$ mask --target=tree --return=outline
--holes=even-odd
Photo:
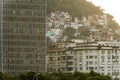
[[[67,39],[72,39],[76,37],[74,35],[76,31],[76,30],[71,27],[69,27],[65,28],[65,30],[63,32],[62,36],[67,36],[69,38]]]
[[[81,34],[77,37],[80,39],[87,39],[90,34],[89,28],[88,28],[84,26],[85,27],[79,27],[78,30],[78,32]]]
[[[90,70],[89,75],[94,77],[95,76],[99,76],[99,74],[93,71],[91,71]]]
[[[97,76],[93,77],[91,76],[86,79],[88,80],[102,80],[100,76]]]
[[[29,72],[25,74],[27,75],[26,76],[27,80],[33,80],[33,78],[36,73],[34,72]]]
[[[10,75],[12,74],[6,73],[2,73],[1,80],[14,80],[14,76]]]
[[[76,72],[78,71],[74,72],[73,77],[75,80],[86,80],[86,75],[87,77],[86,73]]]
[[[120,28],[119,24],[115,21],[113,16],[109,14],[107,14],[108,22],[108,27],[112,29],[113,32],[115,32],[115,30],[120,29]]]
[[[51,75],[47,73],[43,75],[45,80],[53,80],[51,76],[49,76]]]
[[[75,0],[77,1],[71,0],[58,0],[60,1],[56,0],[51,0],[53,1],[49,0],[48,1],[48,5],[49,9],[48,10],[48,15],[51,11],[52,12],[55,10],[65,11],[66,13],[66,11],[70,13],[72,14],[70,15],[81,17],[81,16],[85,16],[95,14],[103,14],[102,10],[98,7],[97,7],[90,2],[89,2],[85,0]]]
[[[20,74],[19,77],[21,80],[27,80],[27,78],[25,74]]]

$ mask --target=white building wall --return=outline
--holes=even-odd
[[[119,49],[116,50],[112,49],[109,47],[105,48],[104,46],[105,49],[97,50],[99,49],[87,50],[79,50],[74,52],[77,54],[72,56],[76,56],[74,57],[78,59],[74,61],[76,62],[74,63],[77,63],[77,65],[75,65],[77,69],[77,71],[82,72],[90,72],[92,70],[101,74],[106,75],[112,76],[114,78],[120,78],[120,53],[119,55],[120,51]],[[114,58],[115,56],[115,60]],[[117,61],[119,62],[116,62]]]
[[[73,68],[70,72],[78,71],[80,72],[84,72],[86,73],[91,71],[92,70],[96,72],[104,75],[108,75],[114,78],[120,78],[120,52],[119,48],[116,47],[112,45],[108,46],[107,45],[103,46],[100,47],[95,45],[96,46],[92,45],[88,47],[84,46],[78,47],[76,49],[76,46],[72,46],[71,48],[64,51],[63,55],[51,55],[57,58],[54,60],[54,63],[56,64],[52,64],[52,66],[54,65],[55,67],[57,63],[57,65],[56,69],[63,67],[62,65],[60,66],[58,65],[61,65],[57,62],[61,62],[67,64],[65,65],[69,64],[66,62],[70,62],[74,64],[66,66],[63,66],[68,68],[69,67]],[[58,57],[62,57],[60,56],[66,56],[66,58],[69,56],[73,57],[70,59],[68,59],[61,61],[58,60]],[[50,55],[49,53],[49,57],[51,57]],[[55,53],[54,51],[53,53]],[[63,72],[65,72],[64,70]]]

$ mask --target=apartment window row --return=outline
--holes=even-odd
[[[32,0],[11,0],[13,1],[9,0],[4,0],[4,2],[25,2],[23,3],[32,2],[42,2],[42,3],[46,1],[44,0],[34,0],[36,1]]]
[[[57,70],[53,68],[48,68],[48,72],[55,72]]]
[[[68,61],[67,63],[68,67],[69,65],[73,65],[73,62]]]
[[[45,22],[45,18],[40,17],[42,18],[39,17],[35,18],[32,18],[20,17],[15,18],[17,17],[12,17],[8,16],[10,17],[4,17],[3,20],[10,21],[27,21],[38,22],[36,21],[41,22],[45,23],[43,22]]]
[[[37,34],[42,35],[43,33],[43,31],[42,33],[40,28],[35,29],[37,28],[31,28],[27,29],[23,28],[25,29],[21,28],[12,28],[10,29],[3,29],[3,32],[6,33],[15,33],[26,34],[30,33],[28,34]]]
[[[27,54],[25,54],[21,53],[21,55],[19,51],[18,53],[5,53],[4,56],[7,57],[12,58],[10,59],[15,58],[19,58],[19,59],[28,58],[42,58],[42,56],[37,53],[32,54],[34,53],[29,54],[31,53]],[[22,57],[23,58],[21,58],[21,57]]]
[[[14,64],[23,64],[24,61],[22,60],[15,60],[9,59],[8,62],[8,64],[11,64],[9,65]]]
[[[24,58],[23,64],[29,64],[27,65],[31,64],[35,65],[36,63],[39,67],[40,66],[45,63],[45,60],[39,59],[38,60],[36,56],[36,58],[37,60],[30,59],[32,60],[29,59],[31,58]],[[26,60],[25,61],[25,59],[26,59]],[[39,64],[41,65],[38,65]]]
[[[37,10],[33,11],[35,10],[30,11],[32,10],[20,10],[22,9],[18,10],[20,9],[16,10],[8,9],[7,11],[5,8],[3,13],[7,15],[15,15],[13,16],[17,15],[21,16],[19,15],[24,16],[45,16],[45,11],[43,12],[38,11],[41,9]],[[43,9],[42,8],[42,10],[43,10]]]
[[[67,57],[65,56],[60,56],[62,57],[58,57],[58,60],[67,60]]]
[[[3,27],[7,29],[12,28],[17,28],[15,27],[20,28],[28,28],[26,29],[31,28],[45,29],[45,24],[40,22],[39,23],[35,22],[36,23],[30,22],[29,23],[23,22],[14,22],[8,21],[4,21],[3,25],[5,26]],[[41,26],[41,27],[40,28],[40,26]]]
[[[45,40],[45,36],[29,36],[21,35],[17,35],[13,34],[15,35],[4,35],[3,38],[6,39],[13,39],[11,40],[15,39],[20,40],[20,39],[25,40],[29,40],[27,41],[32,40]]]
[[[56,66],[56,62],[52,61],[49,61],[49,63],[48,67],[52,67]],[[59,65],[60,65],[60,64],[59,63]]]
[[[7,53],[7,51],[4,55],[5,57],[12,58],[20,58],[25,56],[22,54],[20,54],[19,50],[18,53]]]
[[[60,52],[50,52],[51,57],[52,56],[56,55],[57,56],[66,56],[66,54],[62,51],[58,51]]]
[[[15,29],[3,29],[4,34],[5,32],[10,33],[14,33],[12,32],[17,33],[23,33],[23,29],[19,29],[13,28]]]
[[[9,52],[12,52],[13,51],[13,52],[29,52],[29,53],[33,53],[33,52],[36,53],[43,50],[43,49],[42,50],[41,49],[37,49],[37,48],[31,48],[30,46],[29,48],[16,48],[16,47],[13,47],[13,48],[12,47],[4,48],[4,52],[10,51]],[[17,53],[16,54],[17,54]],[[19,53],[18,54],[19,54]]]
[[[73,60],[73,56],[67,56],[67,60]]]
[[[11,41],[7,42],[4,41],[4,45],[17,45],[15,46],[22,45],[35,45],[35,43],[33,42],[15,42]]]
[[[9,68],[8,69],[12,71],[14,70],[15,72],[15,70],[19,71],[19,70],[24,72],[24,70],[35,70],[40,68],[40,66],[28,66],[30,65],[26,66],[22,65],[24,66],[9,66]],[[41,68],[42,68],[42,67],[41,66]],[[44,70],[44,69],[43,68],[43,70]]]
[[[56,59],[56,57],[49,57],[49,59],[47,60],[51,61],[55,61]]]
[[[101,50],[101,53],[104,54],[108,54],[109,55],[114,53],[118,53],[120,50],[119,49],[113,50],[115,49],[111,50],[107,50],[109,51],[105,50]]]
[[[11,3],[10,1],[4,2],[4,6],[6,6],[3,8],[12,9],[10,8],[15,9],[29,9],[34,10],[32,9],[37,10],[42,9],[40,10],[44,9],[42,10],[46,9],[46,5],[44,5],[48,3],[45,3],[46,0],[44,0],[44,2],[43,1],[39,3],[40,2],[34,2],[38,0],[35,0],[32,2],[25,2],[25,0],[24,1],[20,0],[18,1],[22,1],[20,2],[11,1],[13,2]],[[42,0],[39,0],[40,1]]]
[[[86,70],[91,70],[89,71],[93,70],[97,70],[97,67],[86,67]]]
[[[58,72],[62,71],[62,72],[66,71],[66,68],[64,67],[62,68],[58,68]]]
[[[118,76],[120,73],[118,72],[112,72],[112,75],[114,75]]]
[[[91,55],[87,56],[86,55],[86,59],[97,59],[97,56]]]
[[[73,71],[73,67],[67,67],[67,71]]]
[[[105,59],[105,56],[103,55],[100,57],[103,59]]]
[[[86,64],[87,66],[92,65],[97,65],[97,61],[86,61]]]
[[[73,56],[60,56],[62,57],[58,57],[58,60],[73,60]]]
[[[118,56],[114,55],[116,56],[112,55],[112,59],[119,59],[119,56]]]

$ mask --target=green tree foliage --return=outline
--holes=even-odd
[[[114,32],[119,29],[120,29],[120,28],[119,24],[115,21],[113,16],[109,14],[107,14],[108,22],[108,27],[112,29],[112,31],[114,34],[113,33],[114,37],[112,37],[116,40],[120,41],[120,35],[118,35]]]
[[[21,80],[27,80],[27,78],[25,74],[22,74],[19,76]]]
[[[102,10],[98,7],[95,7],[92,3],[88,2],[85,0],[48,0],[48,15],[51,11],[52,12],[55,10],[65,11],[66,13],[66,11],[70,13],[74,16],[79,16],[77,17],[85,16],[93,14],[103,14]]]
[[[53,80],[51,76],[51,74],[47,74],[47,73],[43,75],[45,80]]]
[[[114,30],[120,29],[120,28],[119,24],[115,21],[112,15],[108,14],[107,13],[108,23],[108,27],[112,29],[114,33],[116,31]]]
[[[62,72],[56,73],[50,73],[40,74],[36,76],[37,73],[33,72],[30,72],[16,76],[13,76],[7,73],[1,73],[0,76],[0,80],[36,80],[38,76],[38,80],[113,80],[108,76],[101,75],[93,71],[92,71],[89,73],[76,72],[72,73],[60,73]]]
[[[93,71],[90,71],[89,76],[95,77],[97,75],[98,77],[99,74]]]
[[[67,36],[69,38],[67,39],[72,39],[76,37],[74,35],[76,31],[76,30],[71,27],[69,27],[65,28],[65,30],[63,32],[62,36]]]
[[[87,38],[90,34],[90,32],[88,28],[86,27],[79,27],[78,30],[79,34],[80,33],[77,38],[82,39],[87,39]]]
[[[32,75],[35,75],[35,72],[29,72],[26,74],[27,80],[33,80],[31,79],[35,76]]]
[[[2,72],[0,72],[0,80],[2,80]]]
[[[87,74],[79,72],[74,72],[73,77],[75,80],[86,80],[87,78]]]
[[[22,80],[33,80],[33,78],[36,73],[34,72],[29,72],[25,74],[22,74],[18,77]]]
[[[0,73],[0,80],[14,80],[14,78],[11,74],[7,73]]]

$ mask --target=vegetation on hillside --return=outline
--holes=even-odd
[[[73,38],[74,39],[75,38],[74,33],[75,35],[76,30],[71,27],[66,27],[68,28],[64,28],[66,29],[64,30],[62,35],[65,36],[69,37],[67,38],[69,39]]]
[[[109,14],[107,14],[108,22],[108,27],[112,29],[114,33],[116,31],[114,30],[120,29],[120,28],[119,24],[115,21],[113,16]]]
[[[95,14],[103,14],[102,10],[98,7],[95,7],[92,3],[88,2],[85,0],[48,0],[48,15],[51,11],[52,12],[56,10],[65,11],[63,12],[68,12],[73,16],[77,16],[78,17],[90,15]]]

